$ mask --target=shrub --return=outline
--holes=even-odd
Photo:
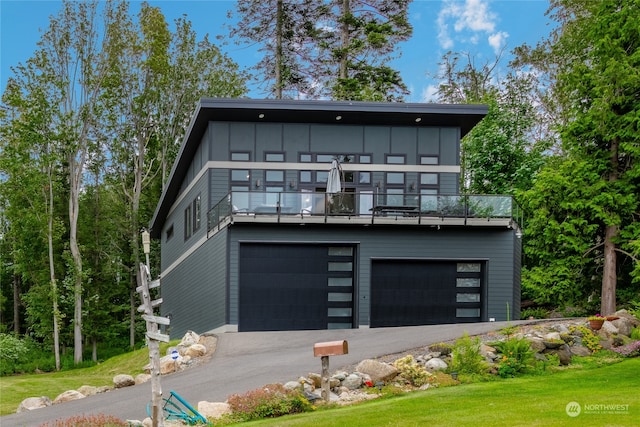
[[[633,340],[640,340],[640,327],[636,327],[631,330],[630,338]]]
[[[233,412],[234,417],[241,421],[246,421],[283,416],[284,415],[310,411],[314,408],[299,390],[291,390],[285,389],[281,384],[269,384],[262,388],[251,391],[241,395],[233,395],[228,398],[228,402]]]
[[[420,387],[434,381],[433,377],[425,368],[425,367],[415,362],[412,355],[408,355],[395,361],[393,364],[398,370],[400,376],[410,382],[413,386]]]
[[[534,358],[534,354],[531,348],[529,341],[523,338],[510,338],[506,340],[491,344],[503,355],[498,363],[498,374],[502,377],[512,377],[524,372],[533,364]]]
[[[535,307],[537,308],[527,308],[522,310],[521,313],[521,318],[522,320],[526,320],[532,317],[536,319],[543,319],[547,318],[549,312],[545,309],[540,307]]]
[[[595,353],[602,349],[600,342],[600,338],[590,329],[584,326],[570,326],[569,331],[574,334],[576,333],[581,336],[582,345],[586,347],[594,353]]]
[[[437,343],[429,346],[429,351],[434,352],[438,352],[442,354],[440,355],[449,355],[454,347],[451,344],[447,343]]]
[[[452,351],[452,359],[450,369],[453,372],[472,374],[477,374],[486,373],[487,369],[487,365],[481,353],[481,343],[479,338],[471,339],[466,332],[462,337],[457,340]]]
[[[628,357],[636,357],[640,356],[640,341],[634,341],[630,343],[619,347],[615,347],[611,349],[613,351],[623,356]]]
[[[50,423],[41,424],[40,427],[125,427],[129,425],[128,423],[110,415],[99,414],[97,415],[91,415],[87,416],[83,415],[73,417],[61,420],[57,420]]]

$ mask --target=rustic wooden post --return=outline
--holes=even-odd
[[[328,403],[330,400],[330,389],[329,366],[329,356],[336,355],[341,355],[348,354],[348,342],[344,340],[340,341],[336,341],[319,343],[314,344],[314,356],[316,357],[321,356],[322,373],[321,384],[322,390],[321,394],[324,401]]]
[[[160,286],[159,280],[152,281],[149,285],[150,273],[148,267],[141,263],[140,270],[141,285],[136,289],[141,295],[142,304],[137,310],[143,313],[142,317],[146,322],[146,335],[149,353],[152,395],[152,427],[164,427],[164,419],[162,407],[162,390],[160,382],[160,360],[159,341],[169,342],[169,336],[159,333],[158,324],[168,325],[171,321],[166,318],[153,315],[153,310],[162,303],[162,299],[151,300],[150,289],[156,288]]]

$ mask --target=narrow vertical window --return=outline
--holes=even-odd
[[[193,216],[194,214],[193,223],[193,230],[195,231],[199,230],[201,222],[201,197],[199,194],[194,201],[193,204]]]

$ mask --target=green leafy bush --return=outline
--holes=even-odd
[[[412,355],[408,355],[393,362],[394,367],[399,371],[400,376],[410,382],[413,386],[420,387],[426,384],[433,382],[434,378],[425,368],[425,367],[416,363]]]
[[[488,367],[481,353],[481,343],[479,338],[477,337],[473,339],[466,333],[456,341],[452,351],[452,359],[450,369],[453,372],[472,374],[482,374],[487,372]]]
[[[1,333],[0,336],[0,375],[6,375],[16,373],[16,365],[25,358],[29,351],[29,347],[25,340],[17,338],[14,335]]]
[[[83,415],[75,416],[65,419],[42,424],[38,427],[125,427],[129,425],[128,423],[110,415],[99,414],[97,415],[91,415],[87,416]]]
[[[534,353],[531,348],[530,342],[526,339],[522,338],[510,338],[506,340],[498,342],[492,344],[499,352],[502,356],[498,363],[498,374],[502,377],[513,377],[526,371],[534,363]]]
[[[600,342],[600,338],[590,329],[584,326],[569,326],[570,333],[579,335],[581,338],[582,345],[586,347],[594,353],[595,353],[602,349]]]
[[[433,344],[429,346],[429,351],[434,352],[438,352],[442,354],[440,355],[447,355],[451,354],[453,347],[451,344],[442,342],[440,343]]]
[[[640,340],[640,327],[636,327],[631,330],[630,338],[633,340]]]
[[[233,395],[228,398],[228,402],[233,412],[233,416],[239,421],[247,421],[265,418],[271,418],[291,414],[306,412],[313,410],[313,406],[310,403],[302,394],[299,390],[289,390],[280,384],[269,384],[262,388],[251,391],[241,395]]]

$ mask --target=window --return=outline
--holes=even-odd
[[[231,160],[234,161],[249,161],[250,157],[249,152],[232,152],[231,155]]]
[[[423,185],[437,185],[438,183],[438,174],[436,173],[421,173],[420,176],[420,184]]]
[[[300,162],[307,163],[313,162],[312,161],[312,155],[307,153],[302,153],[304,154],[300,154]]]
[[[192,208],[191,204],[189,205],[188,205],[184,212],[184,236],[185,240],[191,237],[192,233],[193,233],[192,214]]]
[[[193,203],[193,207],[194,219],[193,217],[194,232],[200,229],[201,221],[201,197],[199,194],[194,201]]]
[[[403,155],[387,155],[386,158],[386,163],[389,164],[405,164],[405,156]]]
[[[371,162],[371,155],[360,155],[359,158],[359,163],[366,164],[370,164]]]
[[[387,185],[403,185],[405,181],[405,178],[404,173],[394,172],[387,172],[386,177]]]
[[[270,162],[284,162],[284,153],[265,153],[265,161]]]
[[[299,176],[299,182],[304,183],[311,183],[312,181],[312,172],[310,171],[300,171]]]
[[[250,175],[249,170],[245,170],[233,169],[235,170],[231,170],[231,181],[238,182],[248,182],[250,178]]]
[[[200,228],[201,222],[201,196],[199,195],[185,208],[184,215],[184,236],[185,240],[189,238]]]
[[[280,183],[284,182],[284,171],[279,171],[268,170],[265,174],[265,178],[266,182],[276,182]]]
[[[439,160],[437,156],[421,156],[420,159],[420,164],[423,165],[435,165],[439,164]]]
[[[359,183],[362,184],[370,184],[371,182],[371,172],[360,172],[359,175]]]
[[[173,224],[167,229],[166,234],[166,241],[168,241],[172,238],[174,233],[174,229]]]

